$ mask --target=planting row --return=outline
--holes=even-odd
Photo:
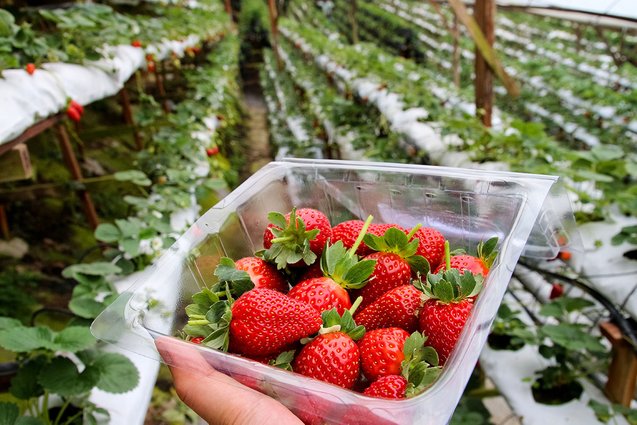
[[[76,315],[73,324],[57,334],[42,327],[27,327],[7,320],[2,322],[0,346],[20,354],[20,367],[10,389],[12,395],[26,402],[21,404],[4,403],[1,408],[7,414],[38,416],[45,423],[59,424],[72,422],[67,415],[47,412],[47,400],[59,399],[62,403],[62,411],[67,410],[84,417],[85,424],[107,419],[110,410],[112,423],[133,423],[137,417],[143,422],[144,410],[139,405],[148,401],[154,381],[154,375],[148,371],[156,370],[157,364],[148,364],[136,359],[135,363],[141,367],[143,387],[129,393],[140,381],[140,373],[127,358],[98,346],[87,326],[117,295],[132,278],[134,272],[143,270],[169,246],[198,217],[200,208],[209,208],[224,194],[238,183],[238,171],[241,167],[240,150],[242,112],[239,105],[238,64],[239,42],[235,35],[227,34],[219,43],[202,45],[205,56],[196,58],[201,64],[187,63],[178,71],[186,83],[184,99],[172,106],[169,113],[164,112],[158,102],[140,85],[136,85],[137,121],[146,149],[135,154],[134,163],[140,168],[117,172],[114,179],[129,183],[130,193],[122,198],[129,207],[130,215],[99,225],[94,235],[102,248],[101,260],[69,266],[63,272],[64,277],[77,281],[68,308]],[[86,369],[80,374],[75,364],[57,351],[74,352]],[[157,306],[149,294],[148,307]]]
[[[15,17],[0,8],[0,17],[6,25],[6,32],[0,35],[0,45],[4,46],[0,55],[0,69],[2,73],[0,88],[5,95],[0,102],[0,113],[6,119],[0,131],[0,144],[11,140],[37,121],[61,111],[68,111],[72,100],[83,106],[117,93],[138,69],[142,68],[151,73],[161,70],[158,64],[167,59],[178,65],[180,58],[200,50],[201,42],[218,37],[228,30],[221,6],[213,3],[194,14],[176,6],[156,9],[157,16],[119,14],[108,6],[92,4],[74,6],[67,9],[42,10],[38,13]]]

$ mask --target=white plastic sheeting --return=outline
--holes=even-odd
[[[604,15],[617,16],[632,19],[637,19],[637,2],[634,0],[579,0],[575,1],[571,0],[497,0],[497,5],[506,5],[527,7],[550,8],[556,8]]]
[[[167,40],[143,49],[125,45],[105,47],[103,58],[83,65],[63,63],[46,63],[32,75],[21,69],[11,69],[3,71],[0,81],[0,144],[12,140],[35,123],[64,109],[67,103],[67,99],[71,98],[83,105],[114,95],[120,90],[135,71],[144,65],[145,53],[153,53],[157,61],[164,59],[173,53],[182,58],[186,48],[196,45],[200,39],[194,34],[182,41]]]

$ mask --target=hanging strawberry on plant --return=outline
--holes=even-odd
[[[28,63],[25,67],[26,72],[30,75],[32,75],[35,73],[36,69],[36,65],[33,63]]]
[[[84,112],[84,107],[73,99],[69,99],[67,103],[66,113],[68,118],[75,122],[79,122]]]

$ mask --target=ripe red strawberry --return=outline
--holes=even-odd
[[[297,284],[289,291],[288,296],[291,298],[303,301],[311,305],[320,312],[330,310],[335,307],[340,314],[349,309],[352,305],[349,295],[345,289],[331,278],[327,277],[318,277],[305,280]]]
[[[289,293],[289,297],[309,303],[321,312],[336,308],[338,313],[342,314],[352,306],[350,297],[346,289],[357,289],[363,287],[366,283],[375,266],[374,261],[366,260],[360,261],[355,251],[372,219],[371,215],[361,230],[360,236],[351,248],[347,251],[340,240],[334,246],[327,243],[320,262],[323,276],[299,282]]]
[[[236,269],[246,271],[249,275],[256,288],[267,288],[279,291],[280,292],[287,292],[288,288],[288,283],[284,277],[273,264],[269,263],[258,257],[246,257],[236,261],[235,264]]]
[[[267,250],[263,253],[265,259],[276,263],[278,268],[282,269],[289,265],[292,266],[311,265],[322,252],[326,243],[331,236],[332,230],[328,218],[320,211],[310,208],[303,208],[299,209],[293,208],[291,212],[286,215],[276,212],[269,213],[268,218],[271,222],[267,227],[264,233],[264,246]]]
[[[442,370],[438,365],[438,355],[432,347],[425,347],[426,337],[418,332],[414,332],[402,341],[399,353],[398,367],[391,367],[396,372],[389,374],[384,374],[372,382],[363,394],[374,397],[397,399],[413,397],[419,394],[436,380]],[[365,352],[361,346],[361,356],[364,369],[365,365]],[[390,354],[396,353],[396,347],[391,345]],[[384,328],[373,332],[385,331]]]
[[[131,42],[131,46],[138,48],[141,48],[142,46],[142,44],[140,40],[134,40]]]
[[[208,157],[211,157],[218,154],[219,152],[219,148],[216,146],[209,148],[206,149],[206,153]]]
[[[26,72],[30,75],[33,75],[36,70],[36,65],[32,63],[28,63],[25,68]]]
[[[84,112],[84,107],[79,103],[74,100],[70,100],[69,104],[69,108],[74,108],[78,110],[81,116]]]
[[[477,256],[473,256],[464,254],[451,256],[448,265],[443,261],[434,272],[438,273],[443,270],[451,268],[459,270],[462,273],[467,270],[474,274],[480,274],[485,277],[486,277],[496,258],[498,253],[495,249],[498,241],[498,237],[494,237],[483,243],[479,243],[477,249]]]
[[[353,387],[360,373],[360,351],[355,341],[363,336],[365,332],[364,328],[355,324],[349,311],[344,311],[342,318],[334,309],[323,313],[323,325],[322,329],[328,333],[321,333],[301,350],[294,362],[294,371],[303,375],[327,382],[349,389]]]
[[[189,341],[195,344],[201,344],[204,339],[204,337],[200,337],[202,336],[198,337],[194,337]]]
[[[412,271],[425,275],[429,270],[428,263],[424,258],[415,254],[418,244],[417,240],[410,240],[419,227],[415,227],[409,235],[395,227],[389,227],[382,237],[367,233],[364,240],[368,247],[378,252],[366,256],[364,260],[376,260],[376,265],[367,285],[363,287],[359,293],[363,298],[362,308],[366,307],[391,289],[411,283]]]
[[[370,331],[359,341],[359,345],[361,356],[361,365],[363,374],[368,380],[373,381],[382,376],[400,374],[401,368],[401,364],[404,359],[403,349],[405,340],[411,335],[403,329],[397,328],[384,328]]]
[[[445,238],[439,231],[433,228],[424,227],[417,230],[413,238],[418,238],[419,242],[416,254],[425,258],[429,263],[432,270],[436,269],[444,257],[444,246]]]
[[[332,233],[331,242],[334,243],[341,241],[346,248],[351,248],[354,244],[363,227],[364,223],[362,220],[350,220],[348,221],[342,222],[332,228]],[[361,243],[356,251],[356,254],[362,256],[369,254],[372,252],[364,243]],[[371,224],[370,228],[375,225]]]
[[[308,304],[303,302],[292,299],[281,293],[267,288],[256,288],[241,295],[231,306],[232,318],[229,325],[231,347],[238,353],[255,356],[264,356],[279,352],[287,346],[318,331],[321,324],[320,314]]]
[[[66,111],[68,118],[75,122],[79,122],[81,119],[81,114],[79,110],[73,107],[69,106]]]
[[[564,293],[564,287],[562,284],[558,283],[553,283],[551,289],[550,296],[549,294],[549,299],[553,300],[553,299],[561,297]]]
[[[147,71],[150,73],[155,73],[156,69],[156,65],[154,61],[150,60],[152,61],[147,61]]]
[[[392,399],[401,399],[405,398],[405,393],[407,388],[408,382],[403,376],[397,375],[389,375],[381,377],[372,383],[368,388],[363,391],[363,394],[372,397]]]
[[[563,261],[567,262],[568,261],[572,258],[572,254],[571,252],[566,250],[563,250],[559,252],[558,257],[560,259]]]
[[[357,323],[365,327],[368,332],[376,329],[394,327],[401,328],[411,333],[418,328],[418,315],[423,303],[423,294],[411,284],[406,284],[393,289],[387,292],[375,301],[356,314],[355,319]]]
[[[436,274],[429,274],[425,283],[417,282],[416,285],[421,287],[428,299],[424,304],[420,313],[419,322],[419,328],[428,338],[428,344],[436,350],[440,358],[440,364],[443,366],[453,350],[473,307],[473,299],[479,292],[482,286],[482,276],[465,271],[462,275],[456,268]]]

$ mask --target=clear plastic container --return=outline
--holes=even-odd
[[[91,329],[95,336],[136,353],[161,360],[155,346],[155,338],[176,336],[187,320],[184,310],[194,293],[214,282],[213,271],[221,255],[237,259],[262,248],[262,237],[269,211],[289,211],[293,206],[317,208],[326,213],[333,224],[352,218],[364,218],[372,214],[376,223],[393,222],[408,228],[419,223],[440,230],[454,247],[475,248],[479,242],[494,236],[499,236],[499,254],[456,347],[437,382],[423,393],[412,399],[396,401],[370,398],[358,393],[243,358],[190,343],[174,341],[200,353],[209,365],[245,384],[271,395],[308,422],[314,419],[331,424],[445,424],[453,413],[485,342],[515,265],[533,231],[531,252],[544,256],[556,249],[555,236],[564,234],[563,215],[542,210],[544,202],[558,178],[550,176],[400,164],[315,160],[285,160],[268,164],[200,218],[151,268],[147,269],[130,289],[124,293],[95,320]],[[552,195],[550,205],[554,205],[556,197]]]

